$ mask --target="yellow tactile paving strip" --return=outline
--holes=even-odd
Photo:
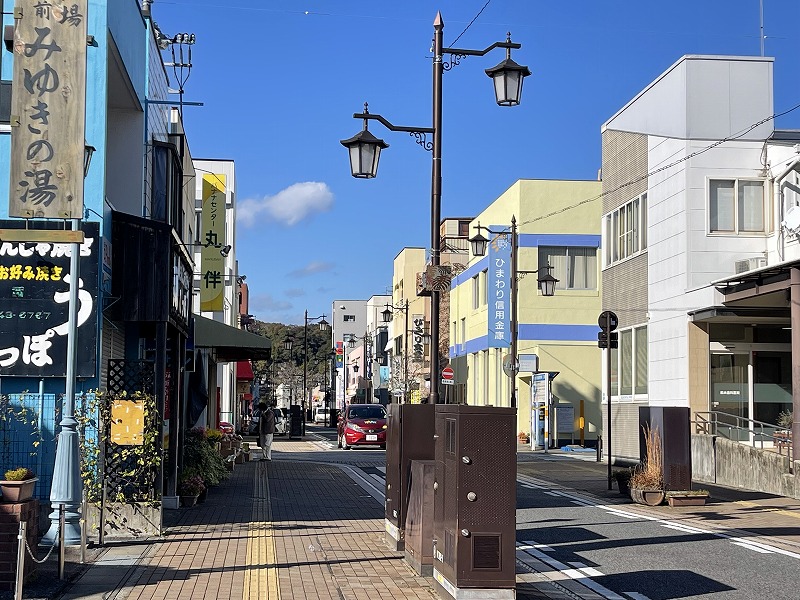
[[[266,598],[273,600],[280,600],[281,596],[276,561],[276,554],[275,539],[272,524],[271,505],[269,497],[269,483],[266,471],[265,463],[260,463],[254,473],[254,495],[252,505],[252,515],[248,530],[248,535],[246,555],[248,567],[245,576],[245,583],[243,593],[243,600],[262,600]]]

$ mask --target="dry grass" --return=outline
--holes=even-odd
[[[647,425],[644,428],[646,451],[646,457],[644,463],[636,467],[630,481],[630,487],[638,489],[659,490],[663,490],[663,464],[661,440],[659,431]]]

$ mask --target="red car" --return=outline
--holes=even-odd
[[[346,409],[344,415],[340,415],[338,425],[338,448],[349,449],[354,446],[369,445],[376,445],[385,449],[386,445],[386,435],[387,425],[385,408],[379,404],[349,404]]]

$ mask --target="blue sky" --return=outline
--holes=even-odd
[[[339,140],[353,136],[362,126],[351,114],[361,111],[364,103],[396,125],[431,127],[431,38],[437,9],[444,15],[444,45],[479,50],[504,39],[507,31],[523,46],[511,56],[534,73],[525,80],[522,105],[510,108],[496,106],[489,78],[482,72],[505,58],[502,50],[466,59],[444,76],[442,217],[462,217],[477,214],[519,178],[596,179],[600,164],[600,126],[683,54],[759,55],[759,0],[575,0],[568,2],[530,0],[405,0],[401,2],[334,0],[154,0],[152,16],[166,34],[196,33],[191,74],[184,99],[205,104],[184,110],[190,148],[194,157],[235,159],[238,201],[237,254],[251,291],[251,313],[261,320],[302,324],[304,309],[314,316],[329,312],[333,299],[357,299],[385,293],[391,282],[392,260],[404,246],[428,247],[430,235],[430,156],[406,134],[392,133],[373,121],[369,129],[391,145],[382,155],[377,179],[360,181],[350,177],[347,155]],[[800,103],[799,1],[764,0],[765,54],[774,57],[775,111],[779,113]],[[779,128],[800,128],[800,109],[776,121]],[[483,11],[457,42],[453,43],[483,7]]]

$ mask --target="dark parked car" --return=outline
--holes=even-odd
[[[376,445],[382,448],[386,448],[386,433],[387,425],[385,408],[379,404],[350,404],[338,420],[338,447],[348,449],[354,446],[367,445]]]

